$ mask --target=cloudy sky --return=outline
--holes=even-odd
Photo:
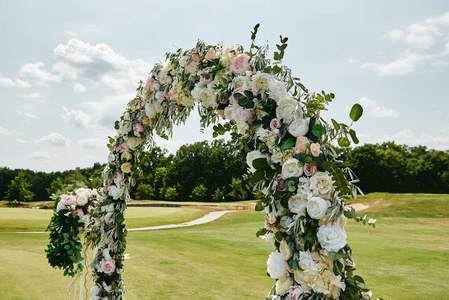
[[[391,140],[401,144],[422,145],[441,150],[449,150],[449,95],[446,90],[449,83],[449,2],[445,0],[423,1],[272,1],[268,0],[246,1],[183,1],[179,0],[157,1],[33,1],[1,0],[0,5],[0,135],[1,141],[0,166],[48,171],[90,166],[95,162],[105,162],[107,154],[107,136],[114,134],[113,123],[122,114],[128,101],[133,98],[138,81],[145,78],[154,63],[163,61],[165,52],[192,48],[198,39],[211,44],[219,43],[249,46],[250,32],[256,23],[261,24],[257,41],[261,44],[267,42],[273,50],[281,34],[290,38],[284,61],[311,91],[335,92],[336,98],[325,117],[348,122],[348,112],[353,103],[359,102],[365,109],[365,114],[355,127],[362,143],[373,143]],[[211,138],[211,131],[199,132],[198,118],[194,113],[185,126],[177,129],[171,141],[159,141],[159,145],[174,152],[180,145]]]

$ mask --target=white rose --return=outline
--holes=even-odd
[[[156,117],[157,113],[155,108],[153,104],[149,103],[148,102],[145,106],[145,112],[148,118],[150,119],[154,119]]]
[[[294,137],[298,137],[306,135],[309,130],[309,126],[310,118],[306,118],[302,119],[297,119],[290,124],[288,128],[289,133],[293,135]]]
[[[289,198],[288,203],[288,207],[291,213],[292,212],[297,214],[300,216],[305,216],[306,214],[307,200],[303,199],[300,195],[296,194]]]
[[[95,285],[90,288],[92,289],[90,289],[93,295],[94,296],[95,296],[99,293],[100,289],[101,288],[97,285]]]
[[[256,170],[253,166],[252,164],[255,159],[262,158],[266,158],[268,162],[270,162],[270,158],[269,155],[265,154],[263,154],[258,150],[253,150],[255,151],[248,152],[247,155],[246,161],[248,166],[249,166],[251,172],[254,173]]]
[[[267,263],[267,270],[270,275],[273,279],[279,279],[287,276],[287,270],[286,263],[281,253],[277,251],[270,253]]]
[[[337,252],[341,249],[347,244],[346,240],[347,236],[344,227],[340,225],[336,224],[328,224],[319,227],[317,234],[318,240],[323,248],[330,252]]]
[[[77,197],[77,203],[79,206],[83,206],[87,204],[88,203],[88,199],[85,195],[81,195]]]
[[[257,71],[257,73],[253,75],[252,80],[252,91],[256,93],[258,93],[267,89],[268,89],[268,85],[271,80],[272,80],[271,75]]]
[[[327,201],[319,197],[313,197],[308,201],[307,206],[307,212],[311,218],[317,219],[321,219],[326,213],[328,208],[328,204]]]
[[[140,138],[134,137],[128,137],[127,142],[126,142],[130,149],[135,150],[136,148],[136,147],[140,145],[142,140]]]
[[[128,121],[123,120],[120,124],[120,131],[124,134],[128,134],[132,129],[132,123]]]
[[[65,209],[67,209],[66,201],[64,200],[60,200],[58,203],[56,210],[59,211]]]
[[[264,235],[260,236],[260,238],[267,241],[268,242],[269,242],[274,245],[276,241],[275,238],[275,234],[273,232],[269,232]]]
[[[307,272],[308,271],[314,268],[315,264],[315,261],[313,260],[312,253],[308,251],[301,251],[298,263],[298,265],[302,270]]]
[[[294,99],[290,97],[288,97],[280,100],[276,109],[276,114],[278,118],[282,118],[285,122],[289,123],[295,119],[296,117],[296,109],[297,111],[298,102]]]
[[[291,258],[292,254],[291,248],[290,247],[285,239],[283,239],[279,247],[280,252],[283,257],[285,261],[287,261]]]
[[[114,198],[112,199],[119,199],[121,196],[123,192],[123,189],[117,186],[113,185],[108,187],[108,194]]]
[[[285,232],[293,221],[293,219],[291,217],[287,216],[282,216],[280,220],[280,226],[281,226],[280,230],[283,232]]]
[[[233,80],[232,84],[233,82],[234,89],[242,88],[244,90],[249,90],[251,87],[249,79],[247,76],[236,76]]]
[[[286,277],[279,279],[276,283],[276,294],[281,295],[283,295],[287,293],[290,289],[290,288],[293,284],[293,279],[290,277]]]
[[[131,160],[132,156],[132,154],[128,152],[124,152],[121,157],[122,159],[126,159],[126,161],[127,161]]]
[[[268,83],[268,85],[269,93],[272,98],[278,102],[279,102],[279,100],[284,98],[287,97],[288,94],[284,83],[281,81],[274,79]]]
[[[298,160],[294,158],[291,158],[287,160],[282,167],[282,174],[285,178],[294,177],[298,177],[302,175],[303,173],[303,168],[298,166]]]
[[[325,172],[318,172],[313,176],[311,177],[310,181],[310,185],[311,189],[315,192],[316,195],[326,199],[330,199],[330,195],[334,188],[333,185],[334,181],[327,171]]]
[[[121,168],[122,172],[126,173],[130,173],[131,171],[132,166],[131,163],[127,162],[123,163],[125,164],[122,164]]]

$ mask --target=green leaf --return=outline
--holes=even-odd
[[[268,162],[267,159],[262,157],[263,158],[258,158],[253,160],[252,164],[255,169],[264,169],[268,166]]]
[[[337,122],[333,119],[331,119],[332,122],[334,127],[337,131],[340,130],[340,125],[337,123],[339,122]]]
[[[325,131],[324,127],[320,124],[316,123],[315,125],[314,123],[312,130],[312,134],[318,137],[324,134],[325,132]]]
[[[258,169],[253,175],[253,176],[250,180],[250,182],[255,183],[256,183],[263,179],[264,177],[264,170],[262,169]]]
[[[294,139],[290,138],[288,138],[282,145],[281,150],[284,150],[294,147],[296,142]]]
[[[254,98],[254,96],[252,92],[247,90],[245,91],[244,92],[245,96],[250,99]]]
[[[275,233],[275,238],[278,242],[282,242],[283,238],[283,236],[282,232],[279,231]]]
[[[341,147],[347,147],[349,146],[351,142],[350,141],[347,137],[341,137],[339,138],[338,139],[338,145]]]
[[[264,210],[264,207],[261,201],[258,201],[256,204],[255,209],[256,211],[260,211]]]
[[[352,129],[350,129],[349,133],[351,137],[351,139],[355,142],[353,143],[358,144],[359,142],[358,137],[357,139],[356,132]]]
[[[355,121],[359,120],[363,113],[363,109],[361,105],[357,103],[355,104],[354,104],[350,112],[350,115],[349,115],[352,120]]]

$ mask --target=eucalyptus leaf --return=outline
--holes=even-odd
[[[350,112],[350,115],[349,115],[352,120],[355,121],[359,120],[363,113],[363,109],[361,105],[357,103],[355,104],[354,104]]]

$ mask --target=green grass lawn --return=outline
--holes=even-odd
[[[208,212],[200,209],[186,208],[148,207],[129,207],[126,212],[126,225],[130,228],[153,226],[185,222],[199,218]],[[52,210],[17,208],[0,208],[0,232],[38,231],[45,231],[53,214]]]
[[[125,264],[125,283],[129,289],[125,295],[126,299],[263,299],[275,281],[266,276],[266,260],[273,248],[270,244],[255,237],[255,232],[263,223],[263,214],[250,211],[238,211],[224,216],[217,221],[199,226],[153,231],[129,232],[127,253],[132,257]],[[387,299],[449,299],[449,238],[449,218],[442,213],[449,195],[419,195],[415,198],[400,194],[378,194],[367,196],[363,203],[377,203],[365,212],[377,218],[383,214],[375,229],[349,221],[347,228],[349,243],[353,250],[358,274],[364,277],[368,287],[372,289],[375,296]],[[49,237],[45,234],[19,234],[1,233],[0,238],[0,291],[1,299],[64,299],[68,281],[59,270],[54,270],[47,264],[44,251]],[[390,214],[395,206],[401,207],[413,202],[414,210],[400,210],[395,214]],[[427,211],[422,206],[433,206],[440,216],[430,218]],[[413,211],[418,217],[410,216]],[[384,206],[383,201],[389,202]]]

